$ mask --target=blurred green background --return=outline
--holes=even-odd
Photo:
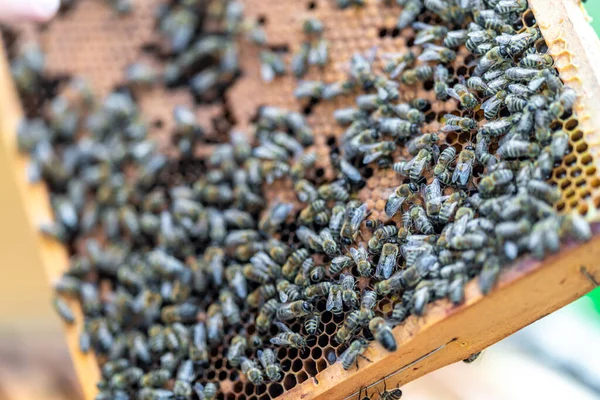
[[[591,24],[600,36],[600,0],[587,0],[586,7],[589,14],[593,19]],[[600,287],[591,292],[589,295],[593,302],[595,306],[596,311],[600,314]]]

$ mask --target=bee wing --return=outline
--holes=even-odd
[[[428,33],[424,31],[418,33],[416,38],[414,42],[415,45],[421,45],[435,39],[435,37],[432,33]]]
[[[487,112],[489,111],[497,105],[497,98],[494,96],[492,96],[483,103],[481,108],[485,111],[483,112]]]
[[[334,307],[335,301],[334,296],[334,290],[330,290],[326,303],[326,309],[327,311],[331,311]]]
[[[280,292],[279,293],[279,297],[281,302],[283,303],[287,303],[288,299],[288,298],[287,294],[282,291]]]
[[[403,61],[403,62],[398,63],[398,64],[390,74],[390,78],[394,79],[398,77],[404,71],[408,64],[408,63]]]
[[[448,88],[446,91],[447,94],[455,99],[460,101],[461,99],[457,92],[453,89],[455,88]]]
[[[289,342],[277,336],[274,337],[270,339],[270,343],[274,344],[275,345],[280,345],[284,346],[289,345]]]
[[[382,275],[384,279],[388,279],[391,275],[393,271],[394,267],[396,263],[396,259],[394,256],[388,255],[382,264],[381,273],[381,277]]]
[[[288,332],[292,333],[291,329],[281,322],[277,321],[276,320],[275,325],[283,332]]]
[[[365,155],[362,161],[364,165],[365,164],[368,164],[374,161],[382,155],[383,155],[383,152],[379,151],[377,151]]]
[[[458,182],[462,185],[465,186],[469,180],[472,170],[472,162],[462,162],[458,163],[452,177],[452,182],[454,183]]]
[[[205,400],[204,390],[204,386],[200,383],[198,382],[196,382],[193,387],[195,392],[199,399],[200,400]]]
[[[359,252],[356,248],[350,247],[349,249],[351,256],[354,261],[354,263],[357,263],[360,256]]]
[[[432,25],[422,22],[417,21],[413,23],[412,26],[415,30],[426,30],[432,28]]]
[[[427,49],[424,51],[418,56],[418,60],[427,62],[430,61],[438,61],[440,60],[440,56],[439,52],[434,49]]]
[[[260,67],[260,73],[261,77],[264,82],[269,83],[273,81],[275,76],[275,72],[271,66],[267,64],[263,63]]]
[[[507,34],[508,33],[503,33],[500,35],[496,36],[496,38],[494,39],[497,44],[502,45],[506,45],[510,44],[513,39],[513,35]]]
[[[444,132],[459,131],[463,129],[459,126],[444,125],[446,126],[442,127],[442,131]]]

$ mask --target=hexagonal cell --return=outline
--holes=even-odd
[[[318,347],[314,347],[311,351],[311,355],[310,353],[311,358],[315,360],[320,358],[322,355],[322,349]]]
[[[306,360],[303,362],[304,370],[307,374],[311,376],[315,376],[317,373],[316,363],[314,360],[310,359],[308,360]]]
[[[287,375],[286,375],[283,381],[283,387],[286,389],[284,390],[289,390],[295,386],[297,382],[296,377],[294,374],[289,374]]]
[[[299,384],[307,380],[308,379],[308,375],[303,371],[298,374],[297,374],[296,378]]]
[[[233,388],[234,393],[240,393],[243,391],[244,387],[243,383],[239,381],[238,381],[234,383]]]

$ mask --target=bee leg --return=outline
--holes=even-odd
[[[580,272],[591,282],[594,287],[596,287],[600,286],[600,285],[596,279],[594,277],[587,269],[585,266],[581,266],[580,268]]]
[[[366,360],[367,361],[372,363],[372,361],[368,358],[360,354],[359,353],[359,357],[360,357]]]

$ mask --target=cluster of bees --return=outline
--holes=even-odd
[[[413,46],[404,54],[385,54],[383,72],[374,69],[375,52],[353,55],[345,82],[301,82],[295,92],[297,98],[325,99],[356,94],[356,107],[336,110],[332,118],[347,127],[330,159],[336,179],[318,185],[312,176],[317,154],[304,150],[314,142],[312,130],[300,113],[264,105],[258,110],[252,133],[234,131],[197,165],[193,179],[170,180],[177,162],[160,153],[148,136],[148,128],[129,90],[120,88],[99,102],[83,79],[75,78],[33,118],[24,121],[18,133],[19,150],[31,154],[29,176],[32,181],[43,179],[50,188],[55,220],[41,227],[43,232],[66,244],[72,252],[70,268],[56,284],[55,308],[68,324],[76,319],[64,297],[79,299],[85,318],[80,338],[82,352],[94,351],[102,362],[98,399],[215,399],[219,394],[219,383],[202,380],[202,373],[211,363],[211,351],[224,345],[228,365],[243,372],[246,380],[257,387],[284,379],[288,369],[276,357],[280,346],[303,351],[320,333],[324,311],[342,319],[333,336],[342,347],[338,359],[344,369],[355,367],[372,340],[391,352],[399,348],[391,329],[411,315],[423,316],[429,303],[445,297],[458,306],[464,299],[464,284],[477,277],[482,293],[491,291],[502,268],[528,252],[539,258],[558,251],[564,237],[588,241],[592,230],[577,214],[558,215],[554,209],[561,193],[548,182],[553,169],[569,150],[568,133],[551,129],[552,122],[571,112],[576,97],[559,79],[550,56],[538,50],[539,29],[520,27],[526,0],[399,0],[398,29],[410,27],[416,32]],[[240,2],[214,0],[198,13],[199,1],[170,2],[157,12],[157,27],[164,37],[170,57],[163,74],[165,86],[189,85],[200,101],[221,96],[239,72],[236,40],[241,32],[260,47],[267,44],[261,26],[244,24]],[[399,186],[391,191],[384,207],[385,221],[370,219],[368,206],[357,199],[367,165],[397,172]],[[33,96],[44,80],[43,53],[29,47],[12,64],[13,76],[23,97]],[[424,133],[429,101],[419,98],[401,100],[404,88],[431,81],[437,102],[455,102],[463,114],[446,114],[439,131]],[[324,65],[328,57],[321,21],[307,19],[303,29],[309,39],[290,67],[299,78],[310,65]],[[193,160],[193,148],[205,141],[192,109],[174,108],[174,145],[182,158]],[[292,181],[297,201],[269,203],[264,196],[270,185],[282,180]],[[263,80],[272,80],[285,72],[284,62],[266,49],[261,56]],[[452,79],[449,67],[463,48],[475,58],[469,76]],[[156,72],[139,65],[128,71],[128,84],[151,83]],[[453,132],[470,134],[473,141],[462,149],[443,143],[444,135]],[[219,20],[223,32],[202,34],[202,15]],[[403,393],[397,387],[379,394],[383,400],[399,399]],[[430,25],[416,20],[425,10],[435,17]],[[393,302],[390,312],[381,312],[380,301]],[[289,328],[294,320],[303,322],[302,330]],[[363,2],[336,1],[341,8]],[[289,231],[291,238],[283,240],[281,233]]]

